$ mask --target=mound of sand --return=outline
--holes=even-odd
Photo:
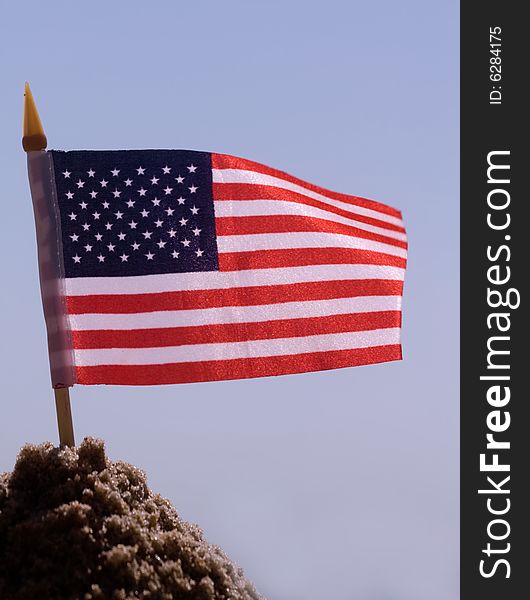
[[[242,570],[235,566],[220,549],[207,543],[198,527],[181,520],[170,503],[148,489],[144,473],[127,463],[111,461],[106,457],[103,442],[86,438],[77,449],[57,449],[50,444],[26,445],[20,453],[13,472],[0,475],[0,596],[2,600],[122,599],[179,600],[257,600],[261,598],[244,576]]]

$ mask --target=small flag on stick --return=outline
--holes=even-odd
[[[377,363],[401,359],[401,301],[408,244],[400,212],[379,202],[326,190],[256,162],[222,154],[181,150],[126,150],[120,151],[41,151],[30,164],[35,212],[47,225],[38,237],[39,255],[46,255],[51,264],[41,264],[41,277],[47,285],[44,296],[53,384],[168,384],[269,376]],[[51,282],[42,273],[52,273]]]

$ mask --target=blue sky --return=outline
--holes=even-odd
[[[4,6],[0,39],[3,91],[0,97],[2,199],[4,227],[0,241],[2,280],[2,401],[0,405],[0,470],[10,470],[22,444],[56,439],[55,411],[49,383],[44,324],[39,294],[33,220],[24,155],[20,146],[23,84],[30,81],[52,149],[185,148],[223,152],[257,160],[323,186],[385,202],[403,210],[410,245],[404,302],[404,361],[400,363],[269,379],[148,388],[78,387],[71,392],[77,439],[90,435],[104,438],[111,457],[130,461],[146,470],[152,488],[170,499],[184,518],[201,524],[209,540],[224,547],[268,598],[284,600],[448,600],[458,598],[458,2],[411,1],[247,2],[94,2],[81,4],[58,1],[14,3]]]

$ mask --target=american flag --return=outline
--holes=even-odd
[[[55,311],[63,310],[62,352],[68,355],[70,375],[53,384],[161,384],[233,379],[297,373],[398,360],[402,357],[400,340],[402,292],[407,250],[406,234],[399,211],[377,202],[326,190],[255,162],[222,154],[177,150],[137,150],[133,151],[52,151],[41,154],[48,163],[51,182],[48,186],[33,182],[32,187],[39,231],[39,220],[47,219],[47,234],[38,234],[42,281],[46,253],[56,276]],[[49,296],[43,288],[52,364],[59,357],[57,320],[50,319]]]

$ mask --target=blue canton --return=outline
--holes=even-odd
[[[218,270],[218,260],[212,187],[211,157],[209,153],[178,150],[134,150],[130,151],[52,151],[61,227],[65,277],[126,276]]]

